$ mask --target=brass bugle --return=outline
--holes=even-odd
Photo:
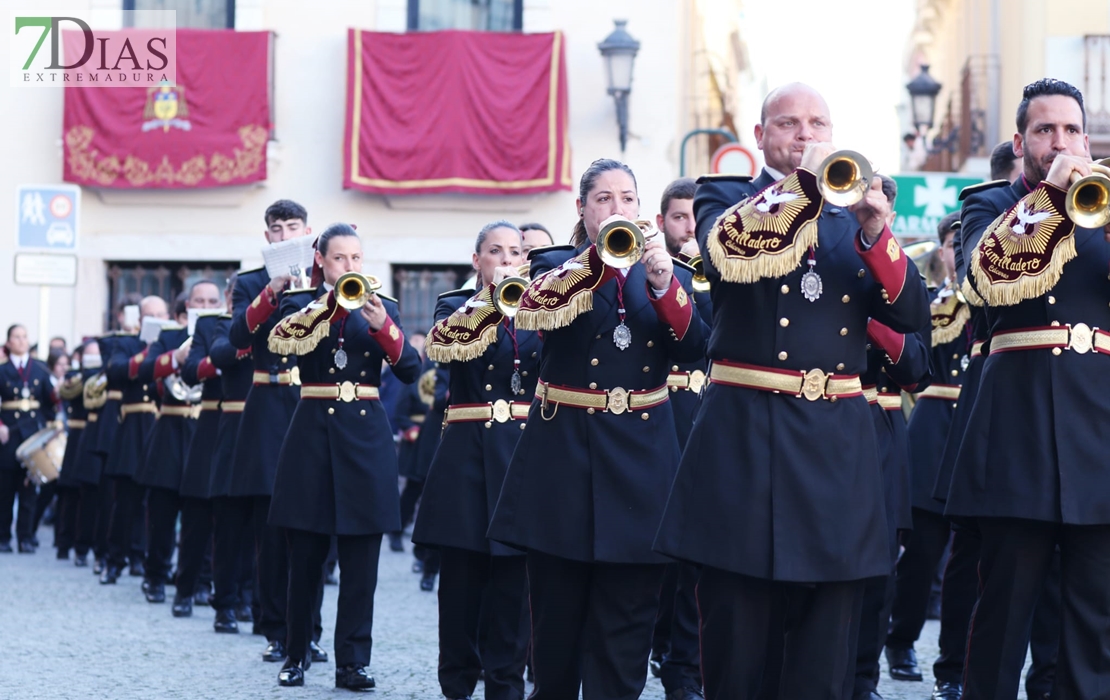
[[[362,307],[371,295],[376,293],[381,287],[381,283],[376,277],[358,272],[347,272],[337,280],[334,288],[338,304],[349,311]]]
[[[1096,171],[1089,175],[1078,179],[1069,187],[1065,201],[1066,214],[1076,226],[1083,228],[1101,228],[1110,223],[1110,180],[1104,172]],[[1103,166],[1110,166],[1110,159],[1105,159],[1097,163]]]
[[[603,262],[608,266],[620,269],[630,267],[641,259],[647,240],[657,235],[658,231],[653,223],[647,220],[632,220],[620,218],[611,221],[599,231],[596,241],[596,247]]]
[[[505,278],[495,286],[492,297],[494,308],[506,318],[513,318],[518,310],[521,298],[529,283],[526,278],[513,276]]]
[[[862,200],[870,188],[874,173],[870,162],[859,153],[849,150],[839,150],[827,156],[818,169],[817,178],[818,189],[825,201],[834,206],[845,207],[855,204]]]
[[[710,291],[710,283],[705,275],[704,262],[703,258],[700,254],[691,257],[688,263],[693,269],[692,287],[695,292],[702,293]]]

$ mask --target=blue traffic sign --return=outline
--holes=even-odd
[[[80,187],[66,184],[37,186],[31,185],[21,185],[17,187],[16,213],[17,217],[17,247],[63,251],[75,251],[77,247],[78,213],[80,198]]]

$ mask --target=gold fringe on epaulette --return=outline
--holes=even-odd
[[[58,389],[58,394],[61,399],[69,401],[74,399],[82,395],[84,387],[84,378],[80,375],[76,375],[68,379],[64,380]]]
[[[721,215],[709,233],[707,247],[709,256],[722,279],[727,282],[745,284],[757,282],[762,279],[782,277],[794,271],[800,264],[803,256],[808,248],[817,244],[818,236],[817,220],[804,224],[800,229],[793,243],[780,252],[774,254],[763,252],[751,259],[729,258],[719,238],[719,229],[722,219],[746,203],[746,200],[731,208]]]
[[[497,340],[498,324],[493,324],[486,327],[475,341],[469,343],[451,342],[445,343],[438,341],[429,342],[426,346],[426,353],[429,359],[438,362],[466,362],[481,357],[491,345]]]
[[[328,311],[328,307],[326,303],[321,308],[300,311],[282,320],[272,329],[268,338],[268,347],[271,352],[281,355],[304,355],[313,351],[321,341],[330,335],[330,316],[326,319],[320,319],[322,315]],[[277,337],[278,329],[289,326],[296,324],[312,329],[300,337]]]
[[[992,306],[1013,306],[1023,301],[1040,297],[1054,288],[1062,275],[1063,266],[1076,256],[1075,241],[1074,235],[1070,235],[1055,246],[1050,259],[1042,272],[1035,276],[1022,276],[1012,282],[997,282],[992,284],[982,266],[981,249],[977,246],[972,253],[971,262],[971,271],[975,278],[976,287],[983,290],[981,297],[986,304]]]
[[[980,296],[972,284],[970,278],[966,278],[960,288],[960,291],[969,305],[977,307],[981,307],[985,306],[985,302]]]
[[[960,303],[958,307],[953,321],[945,327],[933,328],[931,336],[931,343],[933,347],[951,342],[959,337],[961,333],[970,319],[970,310],[967,304]]]
[[[593,290],[582,290],[558,309],[554,310],[540,309],[519,309],[514,319],[515,324],[518,329],[531,331],[554,330],[568,326],[580,315],[593,310]]]

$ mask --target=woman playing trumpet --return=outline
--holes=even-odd
[[[303,685],[313,631],[313,610],[323,582],[322,571],[332,535],[337,535],[339,564],[342,571],[335,633],[336,687],[362,691],[376,685],[366,668],[370,664],[373,603],[382,533],[399,529],[396,455],[387,415],[377,396],[383,359],[391,364],[396,377],[408,384],[418,379],[420,358],[402,334],[396,302],[381,295],[371,293],[355,311],[341,306],[335,287],[342,274],[362,271],[362,244],[351,225],[334,224],[318,239],[314,262],[322,270],[323,287],[285,295],[280,309],[284,317],[269,334],[269,349],[278,354],[297,354],[301,381],[300,398],[280,453],[268,523],[286,530],[290,555],[287,622],[287,660],[279,675],[280,685]]]
[[[511,456],[522,433],[538,375],[540,340],[535,332],[517,330],[510,315],[514,310],[503,305],[502,281],[516,276],[521,259],[521,231],[506,221],[497,221],[483,227],[478,236],[472,261],[477,272],[476,295],[465,289],[440,295],[436,310],[437,323],[429,333],[426,349],[430,359],[450,367],[449,398],[442,438],[426,479],[421,510],[413,535],[414,543],[441,548],[441,567],[439,591],[439,682],[446,698],[464,698],[472,695],[481,672],[485,671],[485,697],[489,700],[518,700],[523,697],[528,627],[525,599],[526,583],[524,552],[487,540],[486,533]],[[485,631],[480,656],[478,645],[479,628]]]

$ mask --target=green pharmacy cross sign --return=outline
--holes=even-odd
[[[899,238],[934,238],[937,233],[937,226],[941,218],[951,212],[960,210],[958,195],[963,188],[983,182],[982,178],[946,173],[923,173],[908,175],[892,175],[898,186],[898,194],[895,204],[896,217],[891,231]]]

